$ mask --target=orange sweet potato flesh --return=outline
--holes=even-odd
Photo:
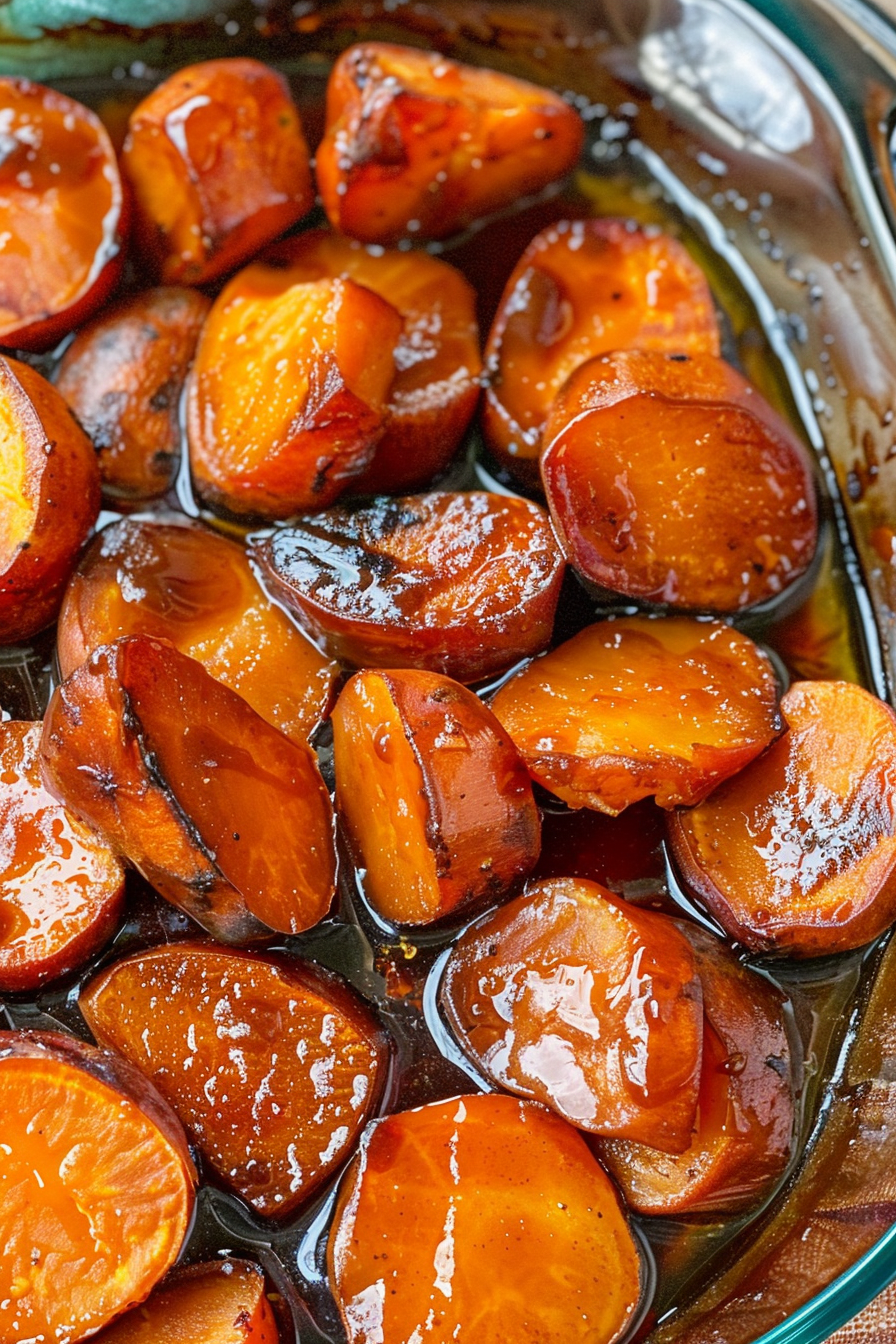
[[[327,91],[327,130],[316,156],[317,183],[331,224],[340,231],[367,242],[391,243],[406,235],[421,238],[442,238],[563,176],[577,161],[584,138],[581,117],[562,98],[543,88],[498,72],[458,64],[439,54],[370,41],[347,49],[334,65]]]
[[[530,1340],[545,1344],[612,1344],[621,1337],[639,1302],[640,1257],[614,1188],[578,1133],[540,1106],[493,1093],[441,1101],[379,1120],[371,1126],[340,1190],[328,1250],[330,1282],[351,1344],[401,1344],[429,1333],[441,1342],[468,1336],[479,1344]]]
[[[0,101],[4,114],[4,153],[0,171],[0,232],[5,240],[0,256],[0,345],[31,350],[46,350],[86,319],[103,303],[120,276],[127,222],[123,192],[115,152],[105,128],[93,112],[69,97],[24,78],[0,78]]]
[[[178,1256],[191,1218],[195,1175],[181,1127],[153,1088],[125,1062],[70,1037],[51,1033],[1,1032],[0,1037],[0,1095],[3,1117],[3,1161],[0,1173],[0,1335],[7,1344],[45,1339],[74,1344],[106,1325],[121,1312],[145,1299]]]
[[[697,1105],[703,1034],[702,996],[693,948],[668,917],[623,903],[597,884],[583,879],[561,878],[531,884],[525,893],[466,930],[449,956],[441,993],[441,1006],[462,1048],[495,1084],[542,1102],[576,1125],[598,1135],[631,1139],[670,1153],[682,1153],[689,1144]]]
[[[190,1267],[156,1290],[144,1304],[120,1318],[94,1339],[96,1344],[278,1344],[279,1338],[275,1320],[265,1290],[264,1274],[254,1263],[229,1259]]]
[[[577,368],[555,399],[545,428],[541,472],[554,524],[567,558],[585,580],[630,598],[693,609],[735,612],[776,598],[806,572],[816,551],[817,507],[811,464],[803,444],[754,387],[723,361],[710,355],[687,356],[632,350],[599,357]]]
[[[315,517],[306,517],[256,542],[250,550],[273,597],[293,613],[303,629],[330,656],[355,665],[391,668],[411,667],[438,672],[465,683],[482,679],[545,647],[550,639],[563,571],[563,561],[543,509],[527,500],[480,492],[435,492],[377,501],[352,511],[337,506]]]
[[[728,935],[754,950],[807,958],[859,947],[875,938],[896,920],[896,805],[892,785],[896,764],[896,716],[887,705],[857,686],[843,682],[796,682],[780,702],[787,730],[769,750],[693,810],[673,814],[668,825],[672,852],[686,886],[716,917]]]
[[[536,864],[540,846],[540,819],[526,768],[505,731],[474,693],[450,679],[427,671],[365,671],[354,674],[343,690],[332,715],[338,810],[351,847],[365,873],[364,892],[379,916],[399,924],[427,924],[483,897],[497,899]]]
[[[97,518],[100,502],[99,472],[92,444],[76,423],[61,395],[36,370],[18,361],[0,357],[0,644],[28,639],[54,620],[78,551]]]
[[[572,807],[588,806],[614,815],[643,797],[654,796],[661,807],[695,803],[758,755],[781,732],[776,675],[768,657],[750,638],[719,621],[700,621],[687,617],[652,618],[639,615],[596,623],[524,668],[497,692],[491,707],[527,763],[533,778]]]
[[[136,239],[142,261],[154,267],[164,283],[200,285],[226,274],[302,217],[314,203],[309,158],[299,115],[284,78],[266,65],[248,58],[211,60],[179,70],[150,93],[131,114],[122,163],[132,188],[136,207]]]
[[[80,330],[64,353],[56,377],[56,385],[95,446],[99,459],[104,493],[114,499],[136,502],[155,498],[167,492],[176,473],[180,450],[179,400],[210,300],[193,290],[171,286],[148,290],[122,299]]]
[[[347,1158],[382,1089],[388,1054],[384,1036],[366,1010],[342,984],[296,962],[236,953],[198,944],[175,944],[132,955],[104,970],[81,994],[80,1007],[98,1042],[124,1056],[151,1079],[179,1117],[204,1156],[215,1179],[245,1198],[261,1216],[282,1218],[291,1215]]]
[[[242,547],[200,526],[128,519],[111,524],[94,539],[70,580],[59,616],[57,654],[62,677],[68,677],[96,648],[128,634],[145,634],[169,640],[181,651],[200,662],[210,674],[242,696],[263,718],[297,741],[306,741],[327,711],[337,670],[265,595],[254,576]]]
[[[56,690],[47,711],[41,746],[43,775],[48,790],[137,866],[155,887],[221,941],[242,942],[276,931],[295,934],[315,924],[326,914],[333,897],[335,862],[330,801],[312,752],[268,724],[237,694],[212,678],[199,664],[163,641],[136,634],[99,649]]]

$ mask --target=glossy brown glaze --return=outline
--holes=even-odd
[[[96,1338],[95,1344],[278,1344],[279,1336],[274,1316],[267,1298],[264,1274],[255,1263],[228,1258],[178,1271],[177,1276],[154,1292],[142,1306],[121,1317]]]

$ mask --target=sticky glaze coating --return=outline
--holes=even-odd
[[[95,1338],[95,1344],[278,1344],[279,1336],[267,1295],[264,1275],[257,1265],[250,1262],[228,1258],[178,1271],[175,1277],[154,1292],[142,1306],[126,1314]]]

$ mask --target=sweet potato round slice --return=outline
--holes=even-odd
[[[201,662],[210,674],[241,695],[260,715],[290,737],[303,742],[319,724],[329,704],[337,670],[263,593],[240,546],[202,527],[124,519],[105,528],[89,546],[68,585],[59,618],[57,652],[61,675],[67,678],[98,647],[125,635],[144,634],[170,640],[180,651]]]
[[[248,58],[211,60],[182,69],[159,85],[131,114],[122,159],[136,202],[136,233],[142,260],[155,266],[164,283],[202,285],[227,273],[303,216],[314,203],[309,158],[299,115],[284,78],[270,67]]]
[[[720,622],[681,617],[654,619],[637,615],[594,624],[523,669],[499,690],[491,709],[509,733],[536,780],[572,807],[588,806],[614,815],[643,797],[654,796],[661,807],[695,803],[758,755],[781,732],[776,675],[768,657],[749,637]]]
[[[612,1185],[578,1133],[540,1106],[497,1094],[458,1097],[387,1117],[372,1124],[341,1189],[328,1248],[330,1282],[351,1344],[400,1344],[427,1336],[443,1341],[469,1337],[482,1344],[538,1339],[539,1344],[568,1344],[574,1340],[611,1344],[622,1336],[640,1298],[640,1256]]]
[[[0,1037],[0,1091],[3,1125],[0,1183],[0,1338],[12,1344],[43,1340],[77,1343],[147,1296],[176,1259],[189,1226],[195,1177],[182,1129],[155,1089],[124,1061],[69,1037],[51,1033],[1,1032]]]
[[[388,1055],[384,1036],[362,1005],[342,984],[294,961],[235,953],[201,945],[179,944],[140,952],[110,966],[82,992],[79,1005],[98,1042],[123,1055],[152,1079],[192,1136],[216,1177],[248,1201],[262,1216],[287,1217],[344,1162],[380,1093]]]
[[[264,1273],[252,1262],[229,1259],[192,1266],[155,1291],[143,1305],[122,1317],[95,1338],[95,1344],[278,1344],[279,1336],[272,1311],[266,1295]]]
[[[595,1134],[636,1140],[669,1153],[682,1153],[689,1143],[697,1105],[703,1030],[702,996],[693,948],[668,917],[623,903],[597,884],[583,879],[562,878],[529,885],[528,891],[468,929],[453,949],[447,964],[441,992],[441,1006],[461,1046],[492,1081],[518,1094],[542,1101],[572,1123]]]
[[[691,811],[675,813],[668,824],[673,854],[686,885],[715,916],[728,934],[752,949],[808,958],[858,947],[878,936],[896,920],[896,802],[892,782],[896,775],[896,716],[887,705],[857,686],[843,682],[806,682],[793,685],[780,702],[788,731],[759,758]]]
[[[710,355],[684,356],[641,351],[604,355],[578,367],[556,398],[545,428],[541,472],[554,524],[567,557],[584,580],[631,598],[693,609],[733,612],[776,598],[810,568],[817,542],[817,503],[807,450],[757,390],[725,362]]]
[[[167,642],[136,634],[99,649],[56,690],[47,711],[41,746],[44,779],[49,790],[139,868],[150,882],[217,938],[237,943],[277,931],[298,934],[324,917],[333,897],[335,864],[330,800],[311,750],[270,726],[239,696]]]
[[[331,224],[340,231],[367,242],[392,243],[407,234],[417,238],[441,238],[563,176],[576,163],[583,141],[583,125],[578,113],[559,96],[543,88],[492,70],[463,66],[439,54],[370,41],[347,49],[335,64],[327,89],[327,130],[316,156],[317,183]]]
[[[421,668],[469,683],[503,670],[548,644],[562,580],[563,562],[543,509],[527,500],[484,493],[434,492],[394,499],[379,498],[368,506],[351,511],[338,506],[257,541],[252,548],[267,587],[328,655],[358,666]]]
[[[502,726],[473,692],[446,677],[425,671],[367,671],[356,673],[343,689],[332,716],[338,809],[352,849],[365,872],[364,891],[377,913],[395,923],[426,924],[485,896],[496,899],[531,870],[539,855],[540,819],[526,768]]]
[[[168,491],[176,472],[180,450],[179,400],[203,322],[210,306],[208,299],[192,289],[161,287],[130,296],[111,307],[78,332],[63,356],[55,383],[97,450],[104,492],[112,498],[139,502],[157,497]]]

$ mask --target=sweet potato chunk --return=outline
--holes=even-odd
[[[100,502],[99,472],[93,447],[73,418],[62,396],[35,370],[25,364],[0,356],[0,644],[27,639],[54,620],[79,549],[97,518]]]
[[[139,868],[162,894],[222,941],[242,942],[275,930],[297,934],[325,916],[333,896],[335,862],[330,801],[311,751],[268,724],[239,696],[167,642],[136,634],[99,649],[56,690],[48,708],[41,745],[44,779],[49,790]]]
[[[164,283],[202,285],[229,272],[303,216],[314,204],[308,153],[298,112],[282,75],[251,58],[214,59],[182,69],[159,85],[131,114],[122,160],[136,201],[136,232],[142,260],[155,267]]]
[[[766,752],[697,807],[670,817],[669,832],[673,853],[687,887],[713,913],[728,934],[752,949],[808,957],[846,950],[869,942],[892,924],[896,916],[896,716],[888,706],[861,688],[844,682],[806,682],[793,685],[780,702],[788,731]]]
[[[330,221],[338,230],[367,242],[390,243],[408,234],[417,238],[441,238],[563,176],[576,163],[583,141],[583,126],[578,113],[559,96],[543,88],[491,70],[460,65],[439,54],[370,41],[347,49],[335,64],[327,89],[327,130],[316,156],[317,183]]]
[[[263,1272],[254,1263],[229,1258],[211,1263],[196,1265],[179,1273],[151,1296],[143,1305],[124,1316],[95,1338],[95,1344],[278,1344],[279,1336],[266,1292]]]
[[[363,889],[377,913],[395,923],[426,924],[482,897],[499,898],[517,878],[527,875],[539,856],[540,821],[526,768],[506,733],[485,705],[470,690],[436,673],[400,671],[356,673],[344,688],[332,716],[338,809],[354,855],[366,872]]]
[[[693,948],[668,917],[620,902],[598,884],[581,879],[563,878],[529,885],[527,892],[471,927],[459,940],[447,963],[441,994],[442,1008],[463,1049],[494,1083],[546,1104],[579,1127],[599,1135],[636,1140],[669,1153],[682,1153],[689,1143],[697,1105],[703,1034],[702,997]]]
[[[201,662],[210,674],[241,695],[260,715],[290,737],[303,742],[318,725],[328,707],[337,670],[263,593],[240,546],[202,527],[123,519],[104,529],[90,545],[70,581],[60,613],[57,652],[62,677],[68,677],[98,647],[125,635],[142,634],[170,640],[180,651]]]
[[[104,492],[111,497],[134,501],[152,499],[167,492],[176,473],[180,449],[179,402],[184,382],[210,302],[195,290],[162,286],[128,297],[98,316],[78,333],[62,358],[55,382],[98,452]]]
[[[328,1249],[330,1281],[351,1344],[402,1344],[430,1333],[434,1340],[475,1339],[477,1344],[496,1344],[537,1339],[540,1344],[570,1344],[574,1340],[611,1344],[623,1334],[640,1298],[640,1258],[614,1188],[578,1133],[539,1106],[497,1094],[459,1097],[386,1117],[370,1126],[340,1192]]]
[[[777,597],[809,568],[817,544],[817,510],[812,470],[806,449],[756,389],[725,362],[710,355],[668,355],[647,351],[618,353],[591,360],[574,372],[554,402],[545,430],[541,472],[554,524],[566,556],[584,579],[631,598],[695,609],[734,612]]]
[[[573,807],[589,806],[614,815],[641,798],[653,795],[662,807],[699,802],[722,780],[738,771],[763,750],[784,727],[777,710],[778,686],[771,661],[751,639],[721,622],[679,617],[656,619],[637,615],[596,623],[526,667],[499,690],[492,703],[494,713],[507,730],[536,780]]]
[[[295,962],[235,953],[201,945],[177,944],[134,954],[103,971],[81,995],[80,1006],[98,1042],[123,1055],[152,1079],[192,1136],[216,1177],[243,1197],[263,1216],[287,1217],[345,1161],[381,1090],[388,1055],[384,1037],[362,1006],[343,985]]]
[[[550,638],[564,565],[543,509],[525,500],[485,493],[434,492],[395,499],[378,498],[370,506],[351,511],[338,506],[255,542],[252,550],[272,595],[294,614],[302,627],[331,656],[359,666],[411,667],[440,672],[462,682],[472,682],[510,667],[516,660],[543,649]]]
[[[0,1032],[0,1109],[4,1118],[0,1175],[0,1337],[8,1344],[47,1340],[76,1344],[146,1297],[176,1259],[189,1226],[195,1177],[182,1129],[155,1089],[124,1061],[74,1039],[53,1033]]]

